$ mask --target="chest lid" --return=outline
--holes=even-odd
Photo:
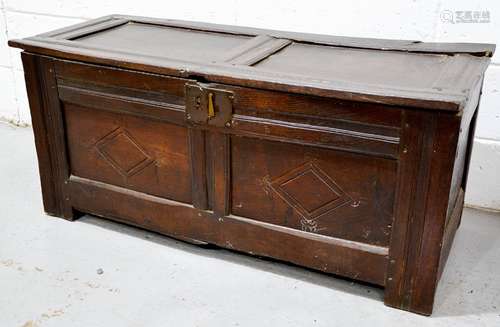
[[[340,37],[286,32],[192,22],[112,15],[20,40],[9,40],[9,45],[34,53],[65,59],[75,60],[205,81],[351,100],[439,110],[461,111],[475,85],[479,84],[496,46],[489,44],[452,43],[426,43],[415,41],[407,41]]]

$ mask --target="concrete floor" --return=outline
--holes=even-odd
[[[385,307],[382,290],[284,264],[259,259],[222,250],[204,249],[138,229],[88,216],[73,223],[43,215],[32,130],[0,125],[0,222],[0,326],[93,326],[177,326],[388,326],[500,326],[500,215],[466,209],[437,296],[434,315],[429,318]]]

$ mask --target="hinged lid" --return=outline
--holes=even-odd
[[[495,48],[489,44],[426,43],[415,41],[406,41],[339,37],[284,32],[189,22],[113,15],[21,40],[10,40],[9,45],[34,53],[155,73],[198,79],[205,81],[360,101],[433,109],[460,111],[467,100],[472,89],[480,82]]]

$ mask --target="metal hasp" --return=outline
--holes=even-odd
[[[205,124],[217,127],[228,127],[231,125],[232,113],[232,108],[234,96],[233,92],[215,87],[214,87],[209,84],[194,82],[188,82],[185,86],[186,108],[186,119],[191,122],[197,124]]]

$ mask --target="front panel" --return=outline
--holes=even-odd
[[[184,99],[183,88],[185,80],[117,70],[96,66],[74,64],[67,62],[59,62],[56,67],[58,90],[66,131],[66,140],[70,172],[71,176],[97,181],[160,197],[185,203],[192,203],[191,175],[187,127],[183,125],[183,107]]]
[[[244,137],[231,137],[231,192],[232,214],[313,233],[382,246],[388,246],[392,219],[397,161],[329,149]]]
[[[57,101],[52,110],[61,115],[61,125],[67,170],[63,186],[67,208],[102,216],[153,230],[185,240],[211,243],[228,248],[277,259],[381,285],[385,285],[385,273],[392,223],[399,145],[400,108],[382,111],[382,106],[328,100],[321,98],[223,85],[200,83],[188,80],[56,60],[54,64]],[[199,88],[199,92],[185,92],[192,87]]]
[[[173,124],[138,117],[131,115],[114,113],[104,110],[98,110],[63,102],[64,112],[67,130],[67,140],[70,165],[72,175],[107,183],[165,198],[187,203],[191,203],[191,187],[187,129]]]

